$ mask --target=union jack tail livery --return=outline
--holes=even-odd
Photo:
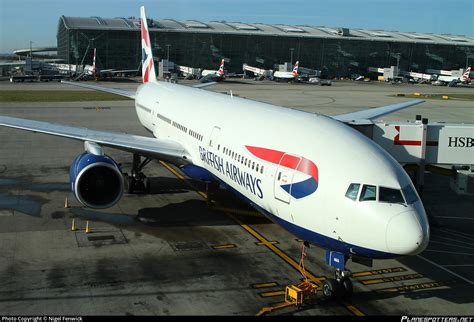
[[[297,77],[299,75],[298,72],[299,65],[299,61],[297,61],[294,66],[292,73],[295,76],[293,77]]]
[[[142,53],[142,75],[143,83],[153,82],[157,82],[155,68],[154,68],[152,52],[150,39],[149,35],[144,5],[140,8],[141,18],[141,31]]]
[[[466,81],[470,81],[471,79],[469,77],[471,71],[471,67],[468,67],[465,72],[462,76],[462,79],[460,80]]]
[[[219,75],[222,76],[224,75],[224,66],[225,60],[223,59],[222,58],[221,62],[218,72]]]

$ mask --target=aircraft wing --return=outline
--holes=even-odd
[[[331,117],[342,122],[357,125],[368,124],[372,124],[371,120],[406,108],[425,102],[424,100],[414,100],[406,102],[370,109],[344,114],[333,116]]]
[[[95,142],[101,145],[141,155],[168,161],[173,162],[191,162],[191,157],[184,147],[180,144],[174,141],[134,135],[122,133],[94,130],[86,128],[25,119],[4,116],[0,116],[0,126],[2,126],[24,130],[78,140]]]
[[[90,89],[97,90],[114,94],[130,98],[131,99],[135,99],[135,92],[128,91],[124,90],[100,86],[81,83],[79,82],[74,82],[61,80],[62,83],[71,85]]]
[[[194,85],[191,87],[198,88],[204,88],[215,84],[218,82],[210,82],[206,83],[202,83]]]

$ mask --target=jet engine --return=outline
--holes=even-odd
[[[70,168],[70,179],[72,192],[80,203],[89,208],[102,209],[111,207],[117,203],[123,195],[124,187],[124,183],[123,176],[118,165],[113,159],[106,155],[98,144],[89,142],[85,142],[86,151],[76,157]]]

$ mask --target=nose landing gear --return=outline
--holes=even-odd
[[[346,298],[350,298],[353,293],[353,287],[352,282],[350,278],[351,273],[348,271],[344,271],[337,269],[335,271],[335,278],[330,278],[326,279],[323,285],[323,294],[325,298],[329,299]]]
[[[326,260],[327,264],[335,268],[335,278],[330,278],[326,279],[323,285],[323,294],[327,299],[346,298],[350,298],[353,293],[353,285],[350,279],[351,272],[345,269],[345,264],[348,258],[344,254],[336,252],[330,251],[326,251]]]

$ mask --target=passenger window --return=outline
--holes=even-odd
[[[402,189],[404,197],[405,195],[406,202],[407,204],[411,204],[419,200],[417,195],[413,188],[412,189],[411,185],[408,185],[403,188]]]
[[[357,199],[358,191],[359,193],[360,184],[352,183],[351,183],[345,195],[348,198],[355,201]]]
[[[263,175],[264,167],[262,164],[260,171]]]
[[[259,170],[259,164],[257,164],[256,167],[256,172],[260,171]]]
[[[383,187],[379,187],[379,201],[382,202],[394,203],[405,204],[402,194],[400,190],[396,189],[389,188]]]
[[[375,201],[376,199],[376,186],[368,185],[364,185],[361,192],[360,201]]]
[[[254,169],[255,165],[255,161],[253,161],[252,164],[252,171]]]

